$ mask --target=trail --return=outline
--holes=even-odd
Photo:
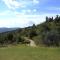
[[[33,40],[26,37],[24,37],[25,40],[30,41],[30,45],[29,43],[28,46],[36,47],[36,45],[34,41]]]

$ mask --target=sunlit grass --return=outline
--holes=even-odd
[[[41,47],[34,47],[20,46],[14,46],[12,47],[11,45],[10,47],[6,47],[0,48],[0,60],[60,60],[60,48],[55,48]]]

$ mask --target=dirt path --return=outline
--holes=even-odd
[[[30,45],[29,43],[28,46],[36,47],[36,45],[34,41],[33,40],[26,37],[24,37],[24,39],[30,41]]]

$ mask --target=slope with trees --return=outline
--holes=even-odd
[[[36,45],[38,45],[42,46],[40,45],[44,46],[42,45],[47,46],[55,46],[59,47],[60,45],[60,16],[57,15],[55,18],[51,17],[46,17],[46,21],[42,23],[37,25],[33,24],[33,26],[26,27],[24,28],[20,28],[16,30],[8,32],[2,33],[0,33],[0,45],[2,45],[7,44],[5,45],[12,44],[24,44],[25,40],[24,37],[26,37],[33,40],[34,42],[35,40]]]

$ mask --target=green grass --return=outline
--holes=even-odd
[[[0,60],[60,60],[60,48],[51,48],[45,47],[47,48],[43,47],[34,47],[36,48],[33,47],[21,46],[18,46],[14,47],[6,47],[0,48]]]

